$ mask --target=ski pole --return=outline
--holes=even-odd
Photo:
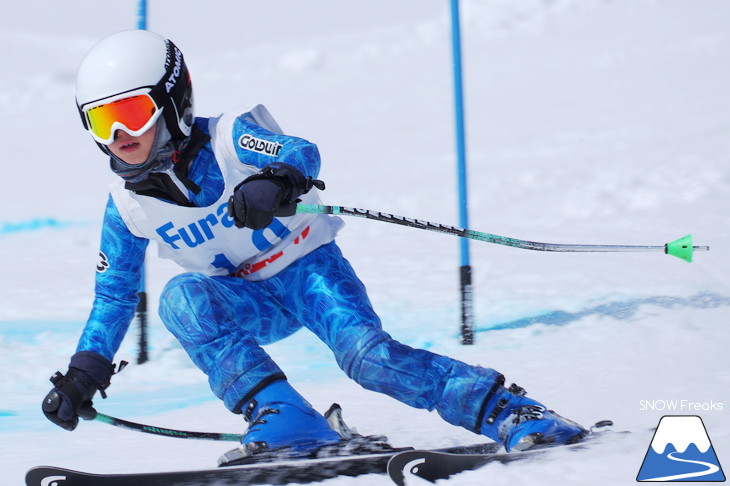
[[[99,413],[93,408],[79,410],[79,415],[86,420],[94,420],[114,426],[129,430],[175,438],[188,439],[241,442],[242,434],[207,432],[184,431],[136,423]]]
[[[502,236],[411,218],[365,209],[336,206],[312,205],[298,204],[296,213],[325,214],[352,216],[457,236],[490,243],[528,250],[556,252],[653,252],[660,251],[691,263],[694,251],[709,251],[709,246],[693,246],[691,234],[663,245],[650,246],[640,245],[603,245],[563,244],[536,242]]]

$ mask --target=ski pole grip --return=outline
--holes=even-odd
[[[79,417],[85,420],[93,420],[97,418],[98,412],[92,407],[90,402],[88,406],[82,406],[78,409],[78,413]]]

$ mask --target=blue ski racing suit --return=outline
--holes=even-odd
[[[239,182],[274,163],[285,163],[313,180],[319,175],[320,157],[316,146],[305,140],[284,134],[263,106],[258,105],[246,111],[212,118],[196,118],[195,130],[209,137],[190,161],[186,176],[200,190],[187,192],[189,203],[181,204],[126,189],[122,180],[112,186],[104,218],[93,308],[76,350],[84,356],[100,355],[111,362],[133,318],[148,241],[156,240],[161,257],[172,259],[188,271],[171,279],[160,296],[159,314],[167,329],[177,338],[196,366],[207,375],[212,392],[234,413],[249,413],[256,405],[254,398],[271,384],[285,379],[285,374],[262,347],[291,335],[304,326],[330,347],[341,370],[364,388],[388,395],[412,407],[436,411],[447,422],[490,437],[510,447],[527,433],[544,433],[543,429],[526,429],[516,436],[513,428],[548,417],[550,411],[526,397],[520,387],[505,388],[503,376],[496,371],[403,345],[384,331],[362,284],[334,241],[343,223],[335,216],[300,214],[276,217],[268,227],[256,230],[237,227],[227,211],[227,203]],[[305,204],[320,204],[318,193],[313,189],[300,197]]]

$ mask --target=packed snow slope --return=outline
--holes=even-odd
[[[607,418],[632,434],[577,453],[557,452],[548,460],[492,466],[457,476],[450,485],[632,485],[662,415],[701,415],[721,464],[730,465],[730,334],[726,328],[730,311],[730,163],[730,3],[723,0],[470,0],[461,2],[468,153],[470,228],[530,240],[564,243],[661,245],[689,233],[712,251],[697,253],[692,264],[658,253],[561,254],[534,252],[473,242],[476,345],[459,345],[458,246],[457,238],[352,218],[337,240],[367,286],[387,330],[403,342],[499,370],[559,413],[585,424]],[[47,422],[39,410],[53,371],[65,370],[90,308],[101,218],[111,174],[107,162],[80,125],[74,104],[73,76],[82,56],[101,36],[136,26],[136,2],[52,1],[6,3],[0,21],[0,96],[4,177],[0,198],[0,461],[4,485],[20,485],[27,468],[44,463],[99,472],[147,471],[208,467],[232,444],[154,437],[87,421],[71,434]],[[375,209],[449,224],[457,223],[449,10],[447,0],[262,2],[157,0],[150,2],[149,28],[173,39],[184,52],[193,77],[198,115],[213,115],[247,103],[264,102],[287,132],[316,141],[322,153],[326,203]],[[147,269],[150,300],[151,363],[130,366],[114,380],[107,400],[96,399],[100,411],[123,418],[178,429],[243,432],[245,424],[211,396],[205,379],[166,332],[154,311],[161,288],[180,269],[159,259],[151,249]],[[387,397],[362,390],[343,375],[324,346],[305,331],[268,348],[298,388],[319,410],[339,401],[348,421],[363,434],[386,433],[393,444],[433,447],[480,441],[478,436],[443,423],[435,412],[415,411]],[[133,327],[116,358],[135,362],[137,333]],[[387,484],[387,477],[331,479],[327,485]]]

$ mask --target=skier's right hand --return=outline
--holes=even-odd
[[[293,216],[296,211],[296,204],[300,196],[315,187],[320,190],[324,190],[324,183],[311,177],[305,177],[300,170],[288,164],[281,162],[275,162],[268,165],[257,173],[247,178],[235,187],[233,195],[229,197],[228,212],[236,227],[257,230],[264,229],[272,223],[275,216]]]
[[[108,360],[99,354],[87,351],[83,351],[75,354],[72,358],[66,376],[58,372],[50,379],[55,386],[46,396],[42,405],[43,414],[53,423],[72,432],[78,424],[79,416],[83,418],[92,419],[96,413],[92,406],[92,398],[98,389],[102,391],[102,397],[106,397],[104,391],[109,385],[110,379],[114,372],[114,365]]]

